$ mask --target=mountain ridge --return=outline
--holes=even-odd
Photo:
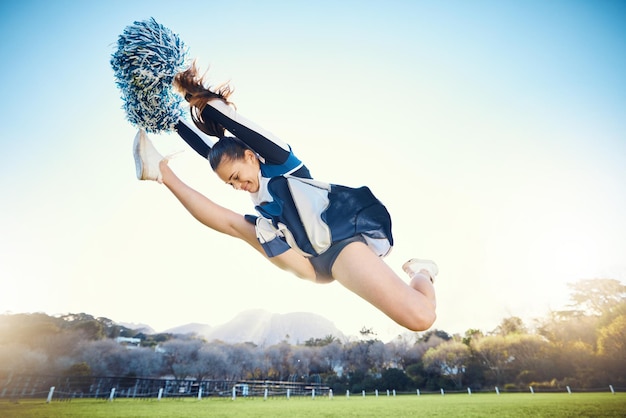
[[[310,339],[323,338],[330,336],[343,340],[346,336],[328,319],[320,315],[308,312],[293,312],[282,314],[274,313],[259,309],[254,309],[241,312],[229,321],[215,326],[199,323],[190,323],[167,329],[163,333],[182,334],[194,334],[209,341],[218,340],[228,343],[236,343],[251,342],[258,345],[272,345],[285,341],[291,344],[300,344]]]

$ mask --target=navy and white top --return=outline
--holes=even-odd
[[[237,113],[232,107],[218,99],[209,102],[202,113],[202,119],[216,121],[229,132],[250,147],[257,155],[260,161],[259,192],[251,194],[258,216],[247,215],[246,219],[255,224],[257,237],[267,255],[272,258],[292,248],[307,257],[314,257],[323,253],[334,243],[360,234],[379,257],[387,255],[393,244],[390,216],[383,204],[374,196],[368,187],[353,188],[314,180],[306,167],[295,155],[288,145],[271,133],[257,126]],[[193,124],[181,119],[176,127],[179,134],[193,149],[206,158],[213,143],[208,136],[197,129]]]

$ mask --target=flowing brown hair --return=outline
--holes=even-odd
[[[202,116],[202,112],[207,105],[208,101],[218,99],[224,101],[226,104],[233,105],[228,99],[233,92],[233,90],[228,83],[224,83],[214,88],[204,83],[204,75],[199,76],[195,60],[190,67],[186,70],[177,74],[174,79],[173,86],[183,95],[190,105],[190,111],[192,119],[195,124],[200,130],[209,135],[221,138],[225,136],[225,127],[212,120],[204,120]]]

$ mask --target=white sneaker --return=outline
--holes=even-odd
[[[425,269],[429,274],[431,281],[434,285],[435,279],[439,271],[437,264],[433,261],[429,260],[417,259],[411,259],[403,264],[402,268],[411,278],[417,273]]]
[[[133,152],[136,168],[136,175],[139,180],[150,180],[162,182],[162,175],[160,171],[159,164],[164,158],[155,148],[144,130],[140,129],[134,139]]]

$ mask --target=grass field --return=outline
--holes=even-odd
[[[288,400],[284,398],[239,398],[234,401],[227,399],[183,399],[143,400],[117,399],[112,402],[90,399],[64,401],[52,401],[49,405],[43,400],[24,400],[17,402],[0,399],[0,418],[60,417],[95,418],[99,417],[166,418],[193,417],[412,417],[620,417],[626,417],[626,393],[593,393],[571,394],[474,394],[470,396],[465,394],[439,395],[405,395],[393,397],[381,396],[377,398],[373,396],[363,397],[355,396],[348,398],[342,397],[292,398]]]

